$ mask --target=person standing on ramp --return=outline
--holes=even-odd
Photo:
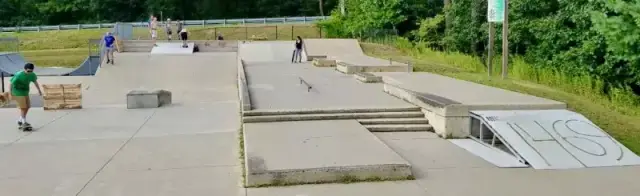
[[[171,24],[171,20],[172,19],[168,18],[165,25],[165,29],[167,36],[168,41],[171,42],[172,38],[172,31]]]
[[[158,24],[157,17],[153,16],[153,18],[151,22],[151,36],[155,47],[156,45],[157,47],[157,30]]]
[[[181,33],[183,28],[183,24],[182,21],[178,20],[176,21],[177,25],[176,23],[177,27],[177,31],[176,31],[178,34],[178,39],[181,40],[181,38],[179,34]]]
[[[114,36],[113,36],[111,32],[107,32],[107,33],[104,38],[106,53],[107,51],[107,64],[111,63],[113,66],[114,62],[114,51],[115,49],[114,44],[116,40]]]
[[[26,120],[28,112],[31,106],[29,94],[30,92],[30,84],[34,83],[37,89],[40,96],[42,96],[42,92],[38,83],[36,74],[33,72],[35,67],[32,63],[28,63],[24,65],[24,70],[18,72],[14,74],[10,81],[10,92],[12,99],[16,101],[18,108],[20,112],[20,116],[17,123],[20,129],[24,131],[31,131],[31,126]]]
[[[183,28],[180,33],[179,35],[181,40],[182,40],[183,44],[182,47],[184,48],[188,48],[187,39],[188,41],[188,33],[186,28]]]
[[[292,62],[292,63],[296,63],[296,61],[299,63],[301,63],[302,57],[302,52],[303,42],[301,37],[299,36],[297,36],[295,44],[295,50],[293,51]]]

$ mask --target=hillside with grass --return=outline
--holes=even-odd
[[[320,24],[329,37],[356,38],[366,42],[362,46],[369,55],[413,62],[415,71],[429,72],[560,101],[567,103],[570,109],[586,116],[636,153],[640,153],[640,54],[640,2],[617,0],[612,1],[600,0],[591,1],[583,0],[569,1],[535,0],[510,1],[509,52],[508,78],[503,79],[499,76],[501,72],[500,35],[495,41],[495,45],[488,45],[487,1],[465,0],[447,1],[429,1],[423,7],[413,1],[393,0],[383,1],[351,0],[346,3],[345,14],[337,10],[333,10],[331,19]],[[492,57],[486,55],[489,47],[498,53]],[[493,64],[490,76],[487,70],[489,60]],[[496,32],[501,32],[502,24],[495,24]]]

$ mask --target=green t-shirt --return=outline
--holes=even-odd
[[[35,73],[27,73],[23,71],[18,71],[11,79],[12,96],[28,96],[30,91],[30,84],[33,82],[37,81],[37,77]]]

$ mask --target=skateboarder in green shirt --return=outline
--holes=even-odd
[[[18,121],[20,128],[26,127],[30,127],[30,124],[27,122],[26,117],[31,105],[29,96],[30,90],[30,84],[34,83],[37,89],[40,96],[42,96],[42,92],[39,85],[37,81],[37,75],[33,72],[35,67],[32,63],[28,63],[24,65],[24,70],[18,72],[14,74],[10,81],[10,92],[12,99],[16,101],[17,106],[20,111],[20,117]]]

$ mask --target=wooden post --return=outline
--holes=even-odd
[[[291,29],[291,40],[294,40],[294,27],[292,24]]]
[[[493,22],[489,22],[488,24],[489,26],[489,35],[488,48],[487,67],[488,76],[491,77],[492,73],[492,66],[494,51],[493,52],[495,41],[495,27]]]
[[[505,79],[507,78],[508,66],[508,56],[509,52],[508,43],[508,30],[509,26],[508,23],[509,23],[508,16],[509,10],[509,6],[508,4],[509,0],[504,0],[504,17],[502,33],[502,78]]]
[[[275,25],[275,34],[276,38],[274,39],[278,40],[278,25]]]

